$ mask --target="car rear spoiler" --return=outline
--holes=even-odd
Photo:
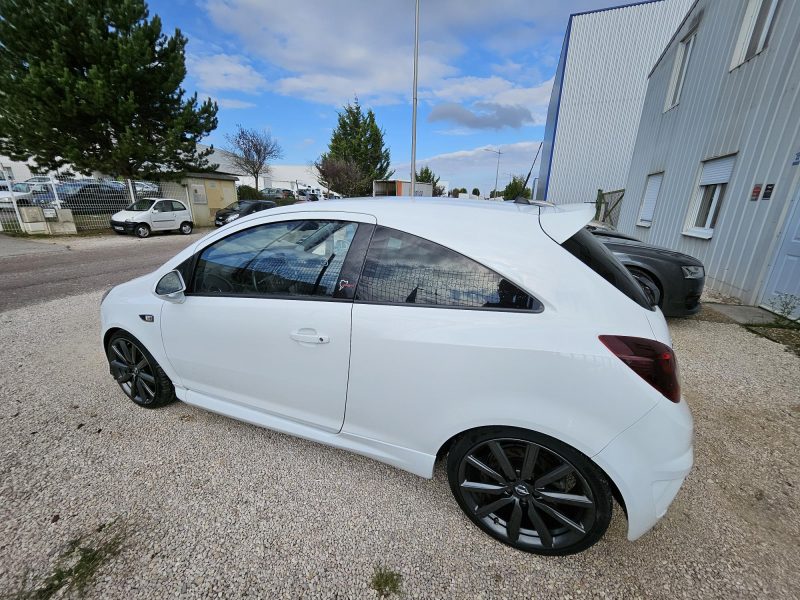
[[[542,230],[552,239],[559,244],[563,243],[593,219],[595,214],[595,208],[594,204],[581,203],[575,204],[540,206],[539,220]]]

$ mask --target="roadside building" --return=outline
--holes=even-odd
[[[373,197],[382,196],[411,196],[411,181],[397,180],[377,180],[373,182]],[[430,183],[416,182],[415,196],[428,197],[433,196],[433,185]]]
[[[747,304],[770,306],[778,294],[800,294],[800,2],[789,0],[697,0],[650,73],[618,228],[644,241],[693,255],[705,263],[707,288]]]
[[[553,85],[547,117],[539,176],[534,197],[558,203],[594,202],[598,188],[607,192],[624,187],[636,137],[636,132],[647,87],[647,75],[689,8],[693,0],[657,0],[630,5],[574,14],[570,16]]]

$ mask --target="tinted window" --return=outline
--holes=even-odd
[[[153,209],[154,212],[171,212],[172,210],[171,203],[164,201],[160,201],[156,203]]]
[[[460,254],[429,241],[403,232],[383,227],[377,227],[367,254],[365,265],[356,292],[356,300],[368,302],[399,303],[451,307],[541,310],[542,306],[538,301],[495,272]]]
[[[203,294],[285,296],[333,296],[341,269],[357,228],[357,224],[338,221],[315,221],[305,220],[266,224],[232,234],[204,250],[198,258],[193,284],[193,292]]]
[[[186,210],[186,208],[182,203],[175,201],[171,201],[172,209],[174,211],[181,211]]]
[[[651,309],[651,305],[640,286],[625,267],[618,261],[611,251],[607,248],[587,230],[582,228],[570,238],[561,245],[577,258],[631,299],[646,308]]]

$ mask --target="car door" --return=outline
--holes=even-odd
[[[340,431],[344,416],[350,352],[352,297],[375,220],[372,216],[349,213],[295,213],[245,225],[209,243],[194,256],[184,303],[164,303],[161,319],[162,335],[167,356],[187,390],[187,401],[221,401],[226,408],[220,412],[235,413],[237,405],[335,432]]]
[[[177,228],[175,213],[173,209],[171,201],[167,200],[162,200],[157,202],[156,202],[151,211],[151,226],[153,230],[168,230]]]
[[[192,220],[190,212],[184,204],[178,201],[172,200],[171,202],[174,213],[175,221],[175,228],[179,227],[183,223]]]

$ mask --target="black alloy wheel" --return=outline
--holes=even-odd
[[[612,498],[608,482],[604,474],[579,452],[552,438],[524,430],[509,428],[494,428],[470,433],[456,443],[448,457],[448,473],[451,489],[462,509],[479,527],[500,541],[521,550],[538,554],[561,555],[579,552],[592,545],[603,536],[611,520]]]
[[[111,374],[128,397],[140,406],[147,408],[156,408],[164,405],[174,400],[174,387],[169,379],[150,353],[146,351],[139,341],[129,334],[122,332],[117,332],[109,341],[107,348],[107,356]]]

